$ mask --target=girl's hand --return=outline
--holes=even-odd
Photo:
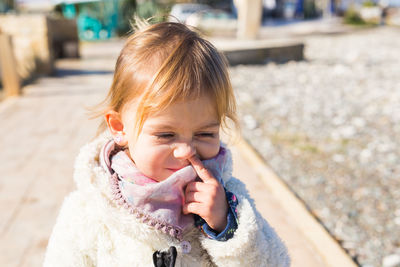
[[[219,233],[223,231],[227,224],[228,203],[227,202],[224,188],[212,174],[210,171],[205,168],[199,158],[195,156],[188,159],[203,182],[192,182],[187,185],[185,193],[185,200],[186,202],[183,206],[183,213],[187,214],[191,213],[196,214],[203,218],[211,228]]]

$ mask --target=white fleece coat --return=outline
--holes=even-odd
[[[191,243],[191,251],[187,254],[183,253],[179,241],[146,224],[142,223],[125,209],[113,201],[108,176],[99,163],[99,152],[106,141],[110,138],[108,134],[104,134],[82,148],[76,160],[74,178],[78,190],[69,194],[64,201],[48,244],[43,267],[71,266],[75,267],[88,266],[110,267],[137,266],[153,266],[152,255],[157,250],[166,250],[171,246],[176,246],[178,253],[175,266],[250,266],[254,267],[263,266],[290,266],[290,259],[285,246],[275,232],[261,216],[255,208],[254,201],[250,198],[245,186],[242,182],[235,178],[231,177],[232,165],[231,155],[228,149],[228,169],[223,175],[226,189],[234,193],[238,199],[238,228],[231,239],[225,242],[208,239],[195,227],[183,234],[183,239]]]

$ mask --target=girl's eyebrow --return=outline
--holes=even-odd
[[[208,128],[219,127],[220,125],[220,123],[218,122],[210,122],[212,123],[208,123],[200,127],[199,128],[199,129]]]
[[[163,130],[167,130],[174,129],[173,125],[169,124],[165,124],[159,123],[161,124],[155,123],[157,124],[152,124],[148,125],[149,128],[154,129]],[[209,122],[211,123],[207,123],[197,128],[200,129],[204,129],[216,127],[220,127],[220,123],[218,122]]]

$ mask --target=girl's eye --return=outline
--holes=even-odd
[[[197,137],[212,138],[216,135],[215,134],[211,132],[206,132],[202,133],[196,134]]]
[[[159,139],[170,139],[174,137],[175,135],[172,133],[162,133],[154,135]]]

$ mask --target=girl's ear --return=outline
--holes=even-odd
[[[116,143],[121,146],[126,146],[127,142],[125,134],[123,130],[124,129],[124,125],[120,113],[119,113],[115,111],[111,110],[105,113],[105,119],[110,132],[112,135]]]

